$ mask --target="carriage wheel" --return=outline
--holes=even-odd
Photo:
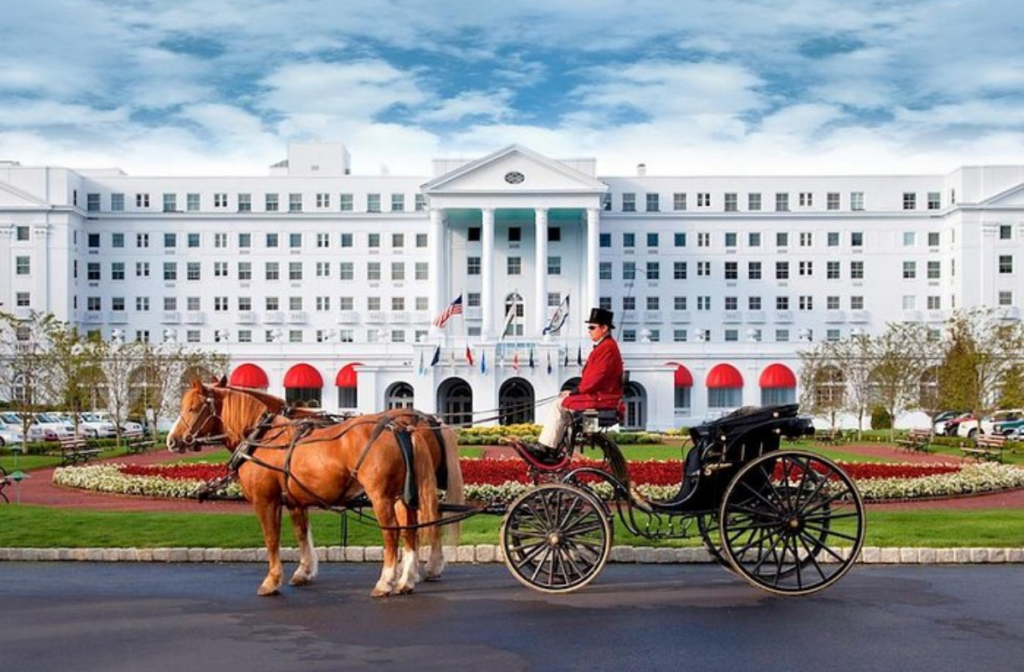
[[[524,493],[509,506],[501,530],[501,541],[506,565],[515,578],[528,587],[544,592],[561,593],[576,590],[588,584],[603,568],[611,549],[613,532],[610,519],[602,503],[591,492],[566,484],[545,484]]]
[[[749,463],[733,478],[724,494],[719,519],[724,554],[736,571],[753,584],[774,593],[788,595],[808,594],[827,587],[843,576],[853,564],[863,544],[865,529],[863,502],[852,481],[836,464],[818,455],[796,451],[780,451],[765,455]]]
[[[723,553],[719,530],[719,516],[714,513],[704,513],[696,516],[697,527],[704,545],[706,549],[715,561],[728,569],[732,572],[733,567]]]

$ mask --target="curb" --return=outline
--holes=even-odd
[[[0,548],[0,562],[38,562],[45,561],[191,563],[266,562],[267,553],[264,548],[231,549],[209,548]],[[907,547],[864,547],[857,562],[861,564],[920,564],[924,565],[963,564],[1024,564],[1024,548],[929,548]],[[664,548],[613,546],[608,562],[624,564],[695,564],[716,562],[704,548]],[[361,562],[379,563],[383,561],[383,547],[332,546],[316,548],[319,561],[344,563]],[[444,554],[448,562],[466,564],[504,563],[500,546],[483,544],[474,546],[444,546]],[[282,561],[298,562],[298,550],[294,548],[281,548]]]

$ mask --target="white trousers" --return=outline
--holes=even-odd
[[[571,411],[563,408],[562,403],[565,398],[560,396],[549,403],[547,414],[538,442],[550,448],[554,448],[559,445],[572,420]]]

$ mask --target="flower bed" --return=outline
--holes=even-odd
[[[924,464],[843,463],[842,468],[854,480],[865,501],[886,501],[943,497],[991,492],[1024,486],[1024,469],[998,464]],[[55,484],[109,493],[164,497],[193,497],[205,481],[228,475],[226,464],[181,463],[149,466],[106,464],[65,467],[55,470],[53,480]],[[499,503],[509,501],[529,487],[529,477],[525,464],[517,459],[463,459],[462,464],[468,499]],[[630,474],[641,493],[653,499],[665,499],[675,495],[681,481],[681,461],[648,460],[630,462]],[[242,497],[238,483],[231,483],[225,492],[227,496]],[[610,497],[612,488],[604,483],[593,486],[600,495]],[[601,462],[580,458],[573,463],[579,466],[599,466]]]

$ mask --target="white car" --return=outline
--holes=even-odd
[[[1024,409],[1009,409],[996,411],[981,420],[980,426],[982,433],[990,435],[995,433],[995,424],[998,423],[1016,420],[1024,418]]]
[[[97,414],[87,413],[81,413],[79,416],[79,432],[85,436],[91,438],[108,438],[116,436],[116,428],[114,424],[108,420]]]
[[[65,421],[45,413],[39,413],[34,416],[32,423],[29,425],[28,436],[28,441],[56,441],[62,438],[74,436],[74,430],[73,426],[68,425]]]
[[[20,428],[15,432],[8,428],[2,428],[0,431],[0,447],[3,447],[13,445],[20,445],[23,441],[23,435]]]
[[[140,423],[133,421],[121,421],[120,426],[123,433],[142,433],[144,430],[144,426]]]

